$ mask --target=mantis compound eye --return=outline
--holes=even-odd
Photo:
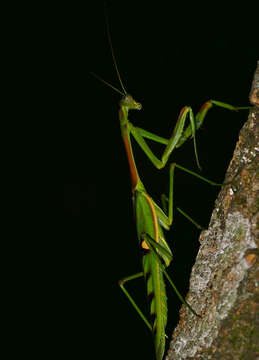
[[[122,99],[120,103],[123,106],[127,107],[129,109],[135,109],[140,110],[142,107],[142,105],[134,100],[132,96],[130,94],[126,94]]]
[[[133,99],[131,95],[127,94],[126,96],[125,94],[124,100],[125,102],[130,104],[131,103],[133,102]]]

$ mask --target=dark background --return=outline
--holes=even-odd
[[[113,357],[120,358],[125,351],[128,358],[154,359],[152,338],[145,326],[118,287],[118,280],[141,270],[141,261],[134,224],[128,166],[120,134],[118,118],[118,102],[121,96],[90,75],[91,70],[119,88],[119,84],[114,68],[106,32],[102,0],[83,6],[46,6],[38,11],[35,22],[40,21],[40,32],[37,36],[39,67],[38,71],[41,84],[42,118],[39,135],[44,141],[42,176],[46,193],[42,228],[47,229],[42,251],[46,254],[43,278],[47,290],[43,315],[47,330],[45,334],[46,347],[54,345],[54,355],[64,354],[73,359],[90,358],[90,352],[95,351],[95,358]],[[178,6],[161,2],[121,2],[109,1],[107,6],[113,45],[121,75],[127,89],[143,106],[143,111],[130,113],[131,120],[136,125],[165,137],[171,133],[180,110],[185,105],[191,105],[195,113],[207,99],[215,99],[241,106],[248,105],[248,96],[257,59],[258,45],[256,34],[250,26],[251,17],[241,8],[229,9],[225,8]],[[197,137],[198,149],[204,176],[222,182],[241,128],[247,117],[247,112],[231,113],[223,109],[212,109]],[[165,234],[175,256],[169,272],[182,294],[186,294],[190,272],[198,250],[198,231],[177,212],[171,231]],[[201,224],[207,226],[219,188],[211,187],[186,174],[175,171],[175,205],[181,207]],[[168,191],[168,167],[161,171],[157,171],[134,142],[133,144],[140,175],[150,195],[159,203],[161,194]],[[192,141],[173,153],[172,160],[197,172]],[[178,312],[181,305],[172,290],[167,286],[169,313],[167,332],[169,338],[178,319]],[[144,281],[138,280],[128,286],[142,309],[146,308]],[[152,146],[156,154],[162,154],[162,146]]]

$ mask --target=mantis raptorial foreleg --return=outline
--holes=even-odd
[[[214,105],[224,108],[229,110],[236,111],[243,109],[247,109],[249,107],[236,107],[229,104],[214,100],[210,100],[203,104],[198,112],[194,118],[194,116],[191,107],[185,106],[181,111],[179,115],[178,119],[171,136],[169,139],[164,138],[138,127],[136,127],[131,124],[130,129],[131,133],[142,149],[154,165],[158,168],[163,168],[166,164],[170,155],[175,148],[179,148],[187,139],[193,137],[195,155],[197,166],[201,169],[199,162],[195,134],[196,132],[202,124],[209,109]],[[166,147],[161,158],[161,160],[156,157],[146,142],[144,138],[166,145]],[[188,114],[189,118],[190,124],[184,129],[185,124]]]

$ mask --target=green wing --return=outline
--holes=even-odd
[[[150,311],[157,359],[162,359],[163,357],[165,345],[165,329],[167,321],[167,303],[163,273],[160,265],[156,258],[155,254],[148,247],[144,237],[148,236],[162,245],[160,237],[163,234],[160,226],[152,199],[144,192],[135,191],[135,211],[138,237],[143,253],[143,270],[146,281],[147,293],[150,304]]]

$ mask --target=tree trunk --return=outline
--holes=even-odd
[[[248,120],[242,128],[233,158],[230,163],[223,186],[216,202],[208,230],[202,232],[200,236],[200,247],[190,280],[190,290],[186,299],[197,312],[201,314],[201,318],[196,317],[184,306],[182,307],[180,321],[173,333],[167,360],[196,359],[230,360],[235,359],[259,359],[259,314],[258,310],[259,296],[259,273],[258,269],[259,257],[258,217],[259,195],[258,157],[259,147],[259,60],[250,95],[250,102],[254,105],[250,112]]]

